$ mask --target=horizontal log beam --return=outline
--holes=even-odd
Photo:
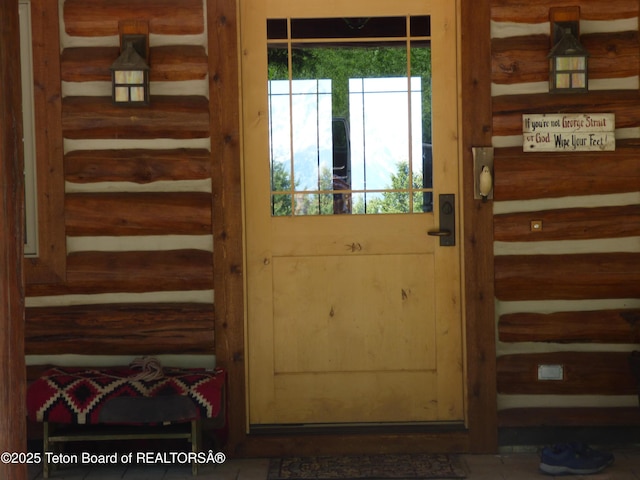
[[[62,121],[63,137],[71,139],[150,139],[163,138],[184,139],[209,138],[209,121],[208,98],[198,96],[151,96],[150,106],[125,108],[113,105],[110,97],[64,97],[62,107]]]
[[[634,395],[638,393],[636,381],[629,365],[630,354],[622,352],[553,352],[555,353],[517,354],[498,357],[497,362],[498,394],[545,395]],[[538,380],[538,365],[562,365],[564,370],[564,380]]]
[[[575,240],[640,236],[640,204],[625,206],[565,209],[520,213],[501,214],[494,216],[494,237],[496,241],[512,242],[525,241]],[[531,220],[542,220],[542,229],[536,230],[531,229]]]
[[[640,65],[640,59],[638,55],[639,39],[638,30],[633,31],[586,34],[580,36],[580,41],[589,53],[588,69],[590,79],[624,78],[637,76]]]
[[[616,91],[591,91],[584,95],[561,94],[552,95],[546,94],[530,94],[497,96],[493,98],[493,132],[494,136],[522,135],[522,113],[541,114],[552,112],[591,113],[615,113],[616,128],[628,128],[637,126],[638,101],[640,103],[640,92],[636,90],[620,90]]]
[[[87,355],[147,355],[180,353],[207,354],[214,352],[214,321],[212,304],[111,304],[107,305],[90,305],[29,308],[26,313],[26,355],[82,354]]]
[[[133,292],[209,290],[213,288],[213,261],[211,252],[196,250],[173,250],[171,251],[99,252],[79,252],[69,254],[67,258],[67,280],[65,284],[57,285],[32,285],[27,287],[27,296],[112,293],[117,292]]]
[[[619,298],[640,298],[640,253],[602,253],[598,254],[553,255],[516,255],[495,257],[495,292],[498,299],[506,301],[531,300],[573,300]]]
[[[164,193],[107,193],[67,194],[66,199],[66,231],[68,236],[94,236],[145,235],[200,235],[211,234],[212,220],[211,194],[207,193],[181,192]]]
[[[185,149],[163,150],[130,149],[114,150],[78,150],[67,153],[64,157],[64,164],[65,180],[72,183],[117,182],[131,182],[142,184],[160,181],[191,180],[198,180],[211,178],[211,155],[209,151],[204,149]]]
[[[27,365],[27,384],[29,384],[41,377],[46,370],[50,369],[52,365]],[[40,427],[43,426],[39,423]],[[42,435],[42,432],[39,433]],[[28,438],[32,438],[31,436]]]
[[[71,82],[96,81],[111,81],[111,75],[110,67],[120,54],[120,47],[96,47],[86,48],[66,48],[62,51],[60,61],[60,72],[62,81]]]
[[[146,0],[96,0],[89,2],[82,0],[65,0],[63,13],[66,32],[72,36],[107,36],[119,34],[118,24],[122,20],[141,20],[148,21],[150,34],[180,35],[199,34],[204,31],[204,16],[202,0],[154,0],[150,2]]]
[[[182,46],[166,46],[151,48],[150,55],[150,62],[151,68],[150,77],[151,81],[173,81],[196,80],[206,79],[208,72],[208,59],[204,47],[200,46]]]
[[[516,37],[498,38],[492,40],[492,82],[499,84],[513,84],[531,82],[548,82],[549,68],[549,62],[547,56],[550,50],[549,35],[532,35]],[[589,53],[589,79],[595,79],[624,78],[637,76],[640,65],[637,53],[639,47],[637,30],[630,32],[613,32],[581,35],[580,40]]]
[[[198,80],[206,78],[208,62],[204,46],[179,45],[177,46],[167,46],[151,47],[149,63],[151,67],[150,74],[150,81],[173,81]],[[111,72],[110,67],[120,54],[120,47],[76,47],[64,49],[61,56],[61,72],[62,80],[68,82],[111,81]]]
[[[636,192],[640,183],[640,163],[637,158],[637,146],[623,143],[613,152],[585,152],[579,155],[568,153],[524,153],[521,148],[496,149],[494,163],[495,178],[494,197],[496,201],[537,199],[542,198],[555,198],[567,196],[598,195],[631,192]]]
[[[636,407],[575,407],[565,408],[551,407],[547,408],[537,407],[535,408],[515,408],[498,411],[498,426],[502,428],[533,427],[589,427],[612,426],[640,426],[640,408]]]
[[[549,35],[531,35],[518,37],[496,38],[492,40],[491,78],[493,83],[502,84],[509,84],[548,81],[549,60],[546,58],[549,50]]]
[[[568,343],[618,343],[629,344],[640,343],[640,309],[611,309],[610,310],[557,312],[547,314],[537,313],[514,313],[500,316],[498,324],[499,339],[503,342],[545,342]]]
[[[549,9],[558,5],[555,0],[531,0],[514,2],[513,0],[492,0],[491,19],[497,22],[540,23],[549,22]],[[611,20],[638,17],[638,2],[629,2],[625,0],[591,0],[587,3],[575,0],[562,3],[563,6],[580,5],[580,20]]]

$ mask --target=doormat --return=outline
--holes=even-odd
[[[463,479],[467,477],[456,456],[440,454],[390,454],[384,455],[324,456],[298,457],[291,457],[272,459],[269,467],[268,480],[379,480],[399,480],[409,479],[413,480],[432,479]]]

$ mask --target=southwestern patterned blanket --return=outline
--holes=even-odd
[[[129,367],[113,368],[52,368],[30,385],[27,391],[27,403],[29,418],[35,421],[78,424],[180,423],[207,418],[216,418],[221,412],[225,379],[225,370],[164,368],[161,374],[150,380],[140,375],[140,370]]]

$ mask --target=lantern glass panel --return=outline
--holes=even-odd
[[[131,87],[130,89],[131,101],[134,102],[143,102],[145,99],[145,91],[144,87]]]
[[[572,77],[571,83],[573,88],[584,88],[586,87],[586,83],[585,74],[583,73],[574,73],[570,76]]]
[[[574,71],[579,70],[585,70],[585,57],[556,57],[556,70],[572,70]]]
[[[571,75],[567,73],[559,73],[557,74],[556,75],[556,88],[570,88],[571,84]]]
[[[127,87],[116,87],[115,90],[115,98],[116,102],[128,102],[129,100],[129,88]]]
[[[135,70],[133,71],[115,71],[115,79],[117,84],[134,84],[139,85],[143,84],[144,80],[144,72]]]

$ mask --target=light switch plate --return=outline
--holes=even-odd
[[[538,365],[538,379],[543,381],[552,380],[556,381],[564,379],[564,370],[563,365],[554,364],[552,365],[546,364]]]

